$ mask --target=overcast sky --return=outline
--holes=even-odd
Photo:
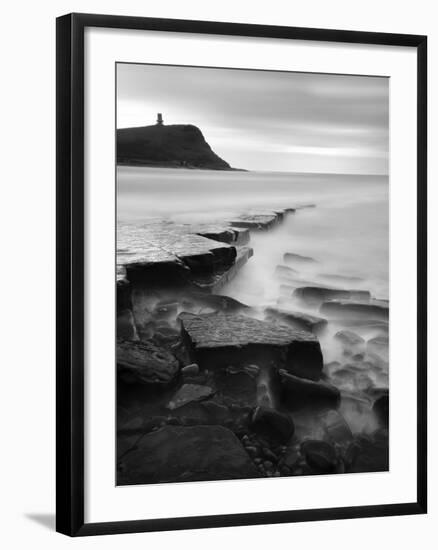
[[[193,124],[199,127],[213,150],[221,157],[235,167],[253,170],[366,174],[388,174],[389,122],[389,82],[388,78],[280,72],[200,68],[191,67],[117,64],[117,124],[119,128],[155,124],[157,112],[162,112],[165,124]]]

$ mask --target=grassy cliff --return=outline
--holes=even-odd
[[[221,170],[233,170],[228,163],[215,154],[205,139],[200,129],[193,125],[155,125],[151,126],[117,129],[117,163],[125,165],[175,167]]]

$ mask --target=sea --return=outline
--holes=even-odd
[[[151,219],[161,219],[185,223],[212,222],[229,219],[243,213],[276,209],[297,208],[296,212],[285,216],[284,221],[269,231],[252,232],[249,246],[253,247],[254,255],[233,279],[221,292],[249,305],[261,308],[276,305],[282,299],[281,282],[275,275],[275,266],[284,264],[283,255],[288,252],[310,257],[317,260],[301,274],[304,280],[338,288],[352,288],[370,291],[374,299],[389,300],[389,180],[387,176],[244,171],[219,171],[161,168],[119,166],[117,170],[117,226],[140,225]],[[381,371],[365,371],[359,379],[352,377],[340,381],[345,395],[361,396],[367,383],[374,387],[388,387],[387,367]],[[343,397],[343,412],[354,431],[372,430],[372,416],[366,412],[369,408],[360,409],[353,398],[353,405]],[[332,337],[339,328],[333,324],[320,340],[325,364],[336,362],[342,365],[346,360]],[[379,334],[362,331],[361,336],[367,339]],[[303,312],[318,315],[317,311],[303,307]],[[347,284],[341,277],[351,278],[358,282]]]

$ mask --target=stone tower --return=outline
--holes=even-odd
[[[163,120],[162,115],[161,113],[157,113],[157,119],[156,124],[161,126],[162,124],[163,126]]]

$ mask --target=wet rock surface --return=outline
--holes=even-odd
[[[200,366],[212,368],[225,365],[232,362],[241,364],[247,362],[269,365],[274,362],[289,371],[301,376],[312,379],[319,378],[322,368],[322,356],[319,343],[315,336],[309,332],[293,330],[285,326],[240,315],[214,314],[203,314],[197,315],[184,313],[179,316],[182,325],[183,335],[193,357]]]
[[[252,256],[252,238],[266,239],[265,233],[283,223],[290,209],[247,212],[211,223],[179,223],[149,220],[143,227],[124,227],[118,240],[117,317],[118,344],[117,353],[117,436],[118,484],[152,483],[382,471],[388,468],[389,367],[388,362],[388,331],[389,301],[373,298],[367,290],[354,290],[364,282],[360,277],[324,273],[324,261],[288,251],[271,264],[279,294],[272,300],[259,306],[227,295],[230,282]]]
[[[135,448],[124,456],[119,465],[117,480],[119,485],[155,483],[199,481],[226,479],[238,479],[254,477],[259,477],[259,473],[239,440],[231,430],[221,426],[195,426],[191,427],[171,426],[164,426],[156,431],[143,436],[137,443]]]

